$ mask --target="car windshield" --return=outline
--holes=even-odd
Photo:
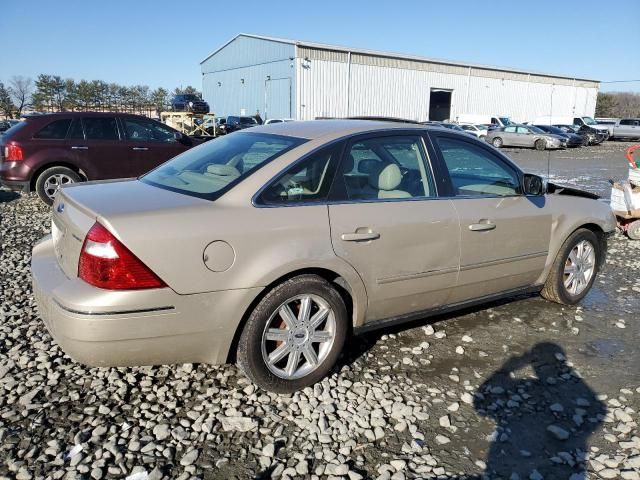
[[[585,117],[581,117],[585,124],[588,125],[597,125],[597,123],[593,118],[586,116]]]
[[[243,124],[257,124],[257,121],[252,117],[240,117],[240,123]]]
[[[183,97],[184,100],[189,101],[199,101],[200,99],[197,95],[193,94],[184,94]]]
[[[181,154],[140,178],[144,182],[158,187],[185,194],[213,200],[265,164],[306,141],[298,138],[265,134],[243,133],[236,133],[203,144]]]
[[[532,125],[528,125],[527,127],[530,131],[534,133],[541,134],[548,133],[537,127]]]
[[[511,118],[505,117],[499,117],[499,119],[502,123],[502,124],[506,126],[507,125],[511,125],[513,122],[509,119]]]

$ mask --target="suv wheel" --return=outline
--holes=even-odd
[[[302,275],[286,281],[270,290],[252,312],[242,332],[238,345],[237,357],[239,366],[252,381],[263,389],[279,393],[290,393],[318,382],[328,373],[335,363],[342,349],[347,333],[348,315],[343,299],[334,287],[324,279],[315,275]]]
[[[546,148],[546,141],[543,139],[539,139],[535,141],[534,146],[536,150],[541,151],[545,150]]]
[[[499,137],[495,137],[491,142],[494,147],[498,148],[502,147],[503,143],[502,139]]]
[[[594,282],[599,269],[601,256],[600,243],[597,237],[592,231],[585,229],[577,229],[565,242],[558,253],[541,293],[544,298],[557,303],[568,305],[573,305],[577,303],[587,294]]]
[[[58,189],[64,185],[80,182],[81,180],[80,176],[72,170],[66,167],[58,166],[46,169],[37,177],[35,188],[36,192],[42,201],[49,205],[52,205]]]

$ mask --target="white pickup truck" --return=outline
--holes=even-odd
[[[609,138],[618,139],[629,139],[631,140],[640,139],[640,118],[623,118],[612,124],[605,124],[609,131]]]

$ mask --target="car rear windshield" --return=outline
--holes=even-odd
[[[21,121],[11,127],[4,132],[0,133],[0,137],[4,138],[2,139],[7,139],[27,125],[27,121]]]
[[[173,191],[206,199],[214,200],[265,164],[306,141],[295,137],[253,133],[238,133],[212,140],[183,153],[140,178],[143,182]]]

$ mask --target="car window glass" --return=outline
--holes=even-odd
[[[114,117],[89,117],[83,119],[84,127],[87,140],[118,140],[119,138],[116,120]]]
[[[526,127],[517,127],[517,133],[524,134],[526,134],[530,132],[530,130]]]
[[[39,139],[64,139],[66,135],[72,120],[70,119],[62,119],[51,122],[39,130],[33,137]]]
[[[468,142],[450,138],[437,137],[437,142],[450,175],[456,196],[507,196],[520,194],[519,180],[517,173],[498,157],[481,147]]]
[[[342,162],[340,176],[344,184],[346,198],[340,200],[406,199],[410,198],[435,196],[435,188],[431,172],[426,168],[427,162],[420,136],[386,136],[358,141],[349,148]]]
[[[624,119],[620,121],[620,125],[630,125],[632,121]]]
[[[134,118],[125,118],[124,120],[125,130],[128,138],[133,141],[139,141],[162,142],[169,143],[177,141],[172,130],[159,123],[154,121]]]
[[[73,121],[67,133],[67,139],[84,139],[81,120],[77,118],[73,120]]]
[[[509,133],[516,133],[516,127],[510,126],[512,127],[508,127],[504,128],[504,132]]]
[[[243,133],[238,133],[204,143],[179,155],[141,178],[142,180],[162,188],[204,198],[214,199],[229,186],[239,182],[266,163],[305,142],[301,139],[274,135]]]
[[[292,204],[309,201],[321,201],[326,200],[330,189],[336,162],[341,149],[338,145],[319,150],[303,161],[293,166],[265,189],[260,197],[260,203],[276,205]]]

